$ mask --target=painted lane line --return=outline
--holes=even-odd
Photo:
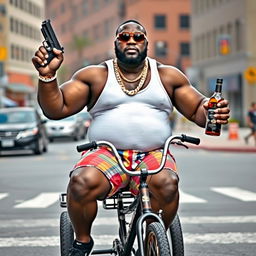
[[[213,187],[210,189],[218,193],[223,194],[230,197],[243,201],[248,202],[252,201],[256,201],[256,193],[246,190],[241,189],[236,187]]]
[[[0,200],[8,196],[8,193],[0,193]]]
[[[250,215],[248,216],[198,216],[184,217],[180,217],[181,224],[222,224],[241,223],[256,223],[256,215]]]
[[[180,216],[180,220],[182,225],[189,224],[193,225],[196,224],[224,224],[237,223],[235,224],[242,223],[256,223],[256,215],[250,215],[248,216],[198,216],[184,217]],[[59,227],[59,219],[50,218],[48,219],[20,219],[4,220],[0,220],[0,229],[7,228],[25,228],[48,227]],[[111,226],[118,225],[117,217],[97,217],[94,222],[92,226]]]
[[[241,244],[239,243],[248,244],[256,243],[256,233],[252,233],[246,232],[248,233],[236,232],[229,232],[225,233],[205,233],[201,234],[195,233],[185,233],[184,236],[184,243],[187,244]]]
[[[206,203],[207,201],[203,199],[192,195],[184,192],[180,190],[179,192],[180,194],[180,203]]]
[[[187,244],[242,244],[240,243],[247,244],[252,244],[256,243],[256,233],[252,233],[246,232],[248,233],[234,232],[228,232],[226,233],[205,233],[201,234],[197,233],[184,233],[184,243]],[[60,245],[60,241],[59,236],[41,236],[39,237],[6,237],[0,238],[0,248],[3,247],[57,247]],[[118,236],[112,235],[93,235],[94,240],[96,246],[102,245],[106,245],[110,246],[113,244],[113,240]]]
[[[53,204],[59,200],[59,193],[40,193],[39,195],[29,200],[27,200],[21,203],[14,206],[14,208],[44,208],[48,207]]]

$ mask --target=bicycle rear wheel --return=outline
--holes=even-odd
[[[68,256],[69,250],[72,246],[74,239],[74,233],[72,225],[68,214],[67,211],[65,211],[61,213],[60,220],[60,246],[61,256]]]
[[[172,255],[175,256],[184,256],[184,245],[182,229],[179,217],[180,216],[176,215],[169,229],[171,241],[171,245]]]
[[[154,222],[150,224],[149,224],[147,228],[147,231],[145,241],[145,256],[170,256],[171,254],[169,243],[168,239],[167,234],[163,226],[158,222]]]

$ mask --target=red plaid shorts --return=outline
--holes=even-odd
[[[108,197],[116,193],[120,189],[128,186],[129,184],[129,189],[134,195],[138,194],[140,181],[138,176],[129,176],[124,173],[120,168],[114,155],[111,150],[106,147],[101,147],[101,148],[85,151],[83,152],[80,160],[74,167],[73,171],[76,169],[81,167],[92,166],[96,168],[102,172],[108,179],[112,187],[108,196]],[[118,152],[121,157],[126,168],[130,170],[136,170],[141,168],[154,169],[159,167],[162,156],[162,151],[161,149],[148,152],[144,152],[133,150],[118,150]],[[177,173],[176,163],[174,158],[169,151],[165,165],[165,169],[169,169]]]

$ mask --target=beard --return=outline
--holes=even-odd
[[[142,63],[144,61],[147,56],[147,47],[141,52],[139,52],[137,57],[135,58],[133,58],[127,57],[125,53],[119,50],[115,42],[115,54],[118,60],[123,63],[129,65],[138,65]]]

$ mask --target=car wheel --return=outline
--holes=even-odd
[[[43,150],[44,147],[42,138],[38,138],[36,142],[35,143],[34,153],[37,155],[38,155],[42,154]]]
[[[79,136],[78,132],[75,132],[75,134],[73,138],[74,141],[78,141],[79,140]]]
[[[48,150],[48,146],[46,141],[43,148],[43,152],[47,152]]]

